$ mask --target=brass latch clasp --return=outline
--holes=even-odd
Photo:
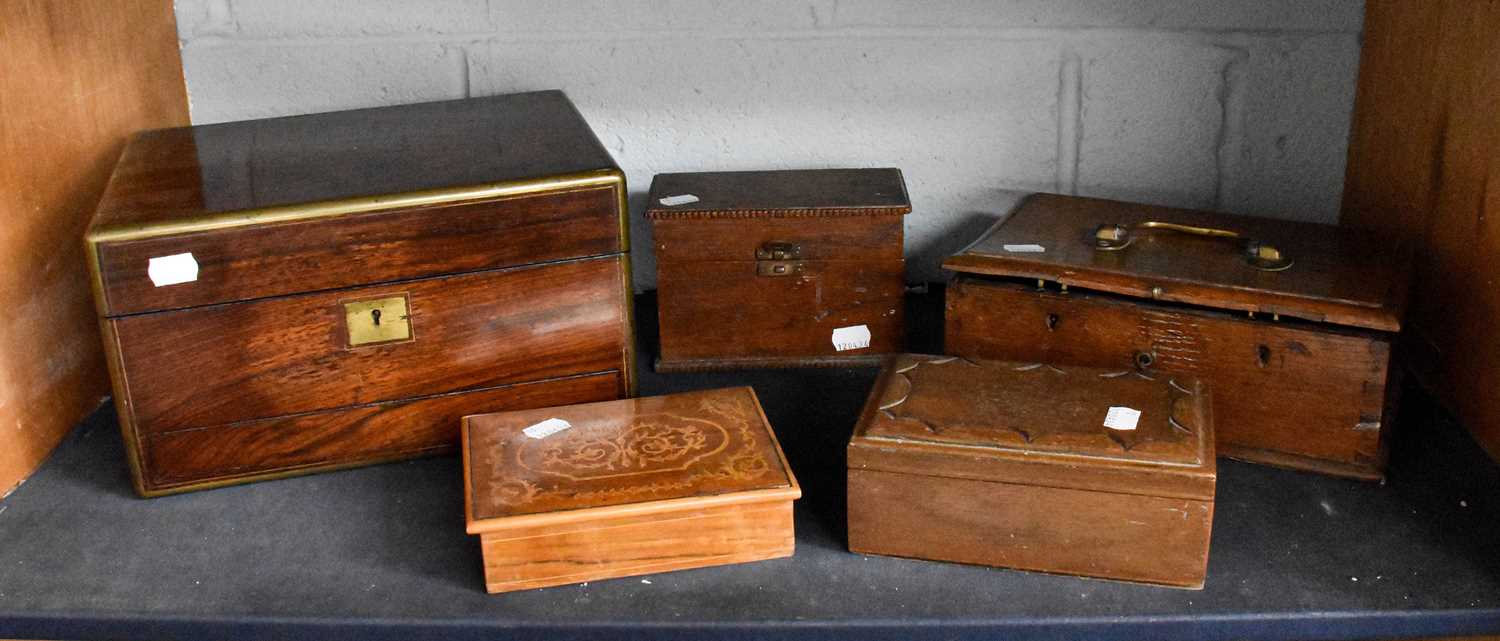
[[[771,241],[762,244],[756,251],[757,267],[757,275],[764,276],[786,276],[802,273],[804,266],[800,254],[800,246],[789,242]]]

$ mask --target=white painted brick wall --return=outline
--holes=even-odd
[[[915,210],[907,220],[910,275],[914,281],[940,278],[936,263],[1013,205],[1018,190],[1096,195],[1291,219],[1335,222],[1340,197],[1359,48],[1363,3],[1349,0],[821,0],[786,3],[672,0],[176,0],[193,121],[203,123],[549,88],[566,89],[626,171],[632,196],[638,286],[655,285],[648,229],[639,215],[652,174],[669,171],[898,165],[906,175]]]

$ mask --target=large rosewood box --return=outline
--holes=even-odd
[[[1374,480],[1383,477],[1387,428],[1399,390],[1391,362],[1392,342],[1400,327],[1407,290],[1407,254],[1398,246],[1368,232],[1324,225],[1235,216],[1076,197],[1034,195],[967,249],[945,261],[944,267],[960,273],[947,292],[945,351],[956,355],[1130,369],[1151,376],[1195,376],[1214,386],[1221,455],[1334,475]]]
[[[480,535],[486,587],[492,593],[790,556],[794,550],[792,505],[801,492],[751,387],[743,387],[526,411],[470,416],[462,422],[467,532]]]
[[[1217,481],[1210,390],[1189,377],[1149,377],[1138,372],[903,354],[888,360],[868,399],[848,447],[848,524],[850,549],[855,552],[977,564],[1195,588],[1204,585]]]
[[[878,362],[880,354],[901,351],[904,345],[904,289],[903,216],[911,210],[901,173],[896,169],[832,169],[816,170],[661,174],[653,180],[646,216],[653,221],[660,319],[660,371],[756,367],[819,366]]]
[[[136,488],[142,495],[155,495],[456,449],[459,419],[465,414],[620,398],[632,390],[632,334],[623,175],[564,94],[554,91],[144,132],[128,142],[88,232],[87,249],[118,415]]]

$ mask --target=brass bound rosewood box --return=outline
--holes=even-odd
[[[486,586],[491,593],[790,556],[794,549],[792,505],[801,492],[751,387],[742,387],[545,409],[472,416],[463,419],[465,498],[468,533],[480,535]]]
[[[1392,341],[1399,330],[1407,291],[1407,252],[1371,232],[1307,223],[1263,219],[1058,195],[1034,195],[970,247],[945,261],[944,267],[960,274],[947,291],[946,352],[966,356],[1131,369],[1153,376],[1194,376],[1214,386],[1220,454],[1246,460],[1361,479],[1381,479],[1386,455],[1386,431],[1399,390],[1391,360]]]
[[[136,489],[148,496],[456,449],[460,416],[472,413],[620,398],[632,390],[632,332],[623,175],[564,94],[555,91],[143,132],[129,141],[87,232],[87,249],[119,418]]]
[[[891,356],[871,392],[848,447],[848,524],[850,549],[856,552],[987,565],[1196,588],[1204,584],[1217,482],[1210,391],[1191,378],[1149,377],[1138,372],[918,355]]]
[[[904,345],[904,305],[903,216],[911,210],[901,173],[896,169],[828,169],[818,170],[661,174],[653,180],[646,216],[652,220],[657,268],[660,344],[659,371],[760,367],[839,365],[878,362],[879,354],[901,351]]]

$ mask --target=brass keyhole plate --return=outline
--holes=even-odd
[[[414,336],[409,311],[409,297],[405,292],[398,295],[340,302],[344,309],[344,321],[347,332],[347,348],[387,344],[413,340]]]

